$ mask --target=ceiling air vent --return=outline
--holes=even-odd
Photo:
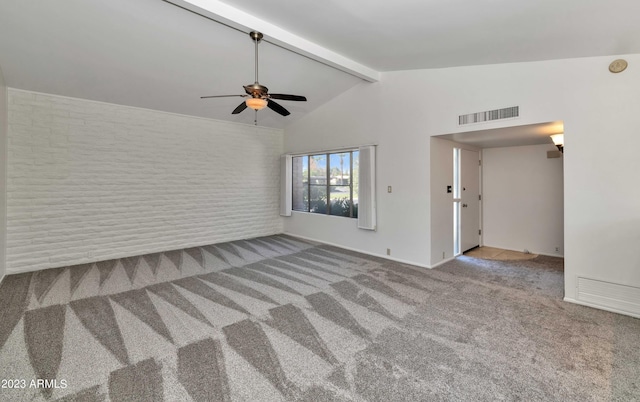
[[[484,122],[502,119],[514,118],[519,116],[519,106],[505,108],[482,112],[475,113],[464,115],[459,115],[459,125],[463,125],[468,124]]]

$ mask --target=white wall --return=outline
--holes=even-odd
[[[483,183],[483,245],[519,251],[528,250],[533,253],[549,255],[562,256],[563,250],[563,225],[564,221],[563,206],[563,158],[547,158],[547,151],[558,150],[552,144],[499,148],[487,148],[482,151],[483,165],[482,169]]]
[[[7,131],[8,127],[7,90],[1,68],[0,69],[0,283],[6,272],[6,182],[7,160]]]
[[[278,214],[279,192],[279,156],[282,152],[282,131],[103,103],[16,90],[9,88],[9,134],[7,253],[7,273],[13,273],[167,250],[282,232],[282,221]]]
[[[637,129],[640,125],[640,55],[631,55],[561,60],[384,73],[379,83],[360,84],[285,129],[285,150],[295,152],[375,142],[379,144],[378,175],[378,232],[373,234],[357,230],[354,223],[314,225],[318,217],[301,214],[285,219],[285,230],[294,234],[304,232],[321,241],[330,241],[339,235],[345,246],[376,254],[383,254],[385,247],[392,247],[392,256],[429,266],[431,237],[441,235],[431,231],[430,218],[429,136],[509,126],[563,120],[565,129],[564,179],[565,215],[565,292],[567,300],[575,300],[577,276],[585,276],[640,287],[640,258],[635,250],[640,242],[640,187],[635,186],[640,165],[637,150],[640,146]],[[500,108],[519,105],[521,116],[517,119],[458,127],[458,115]],[[613,74],[608,71],[608,64],[616,58],[626,58],[630,65],[624,73]],[[394,194],[385,194],[386,185],[394,185]]]
[[[306,213],[293,212],[291,217],[284,218],[285,232],[343,246],[376,255],[386,256],[386,249],[391,248],[391,257],[421,265],[428,266],[429,232],[429,211],[428,196],[430,191],[428,177],[429,168],[428,149],[429,138],[425,133],[420,121],[409,131],[406,126],[390,127],[388,107],[394,107],[394,101],[382,98],[385,88],[384,82],[361,84],[319,108],[308,116],[289,125],[285,130],[285,147],[287,152],[304,152],[338,148],[351,148],[367,144],[376,144],[377,183],[377,232],[359,230],[355,219],[329,217]],[[392,193],[387,193],[388,185],[392,186]],[[398,115],[399,122],[404,121]]]

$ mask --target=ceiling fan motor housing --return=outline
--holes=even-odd
[[[253,96],[251,97],[258,98],[267,97],[268,92],[268,88],[256,82],[255,84],[243,86],[247,94]]]

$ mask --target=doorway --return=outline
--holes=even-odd
[[[551,122],[464,132],[432,136],[430,140],[430,256],[432,268],[460,255],[468,248],[475,246],[492,246],[508,250],[523,251],[561,257],[563,248],[563,233],[562,168],[561,158],[549,159],[546,152],[556,149],[548,135],[563,131],[562,121]],[[482,161],[482,166],[478,166],[478,157],[470,158],[466,166],[473,167],[477,173],[462,174],[462,159],[477,153]],[[462,184],[463,178],[478,177],[479,192],[472,196],[471,186],[466,182]],[[454,178],[454,148],[459,148],[460,178]],[[454,194],[455,183],[460,183],[459,193]],[[477,210],[480,217],[466,217]],[[476,224],[470,227],[464,223],[471,221]],[[479,204],[479,208],[471,207],[475,202]],[[481,194],[483,200],[475,200]]]
[[[480,153],[477,151],[459,148],[454,148],[453,162],[454,192],[453,196],[454,226],[454,255],[459,255],[480,245],[481,231],[481,201],[480,188],[481,166]]]

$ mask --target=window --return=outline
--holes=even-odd
[[[358,149],[340,152],[297,156],[292,158],[292,210],[299,211],[356,218],[358,214]]]

